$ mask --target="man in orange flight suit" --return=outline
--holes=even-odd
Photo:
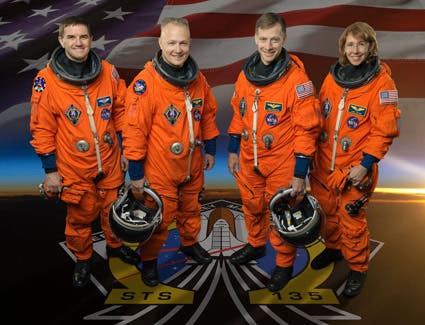
[[[397,90],[391,76],[391,71],[388,65],[379,60],[376,33],[367,23],[357,22],[347,27],[339,39],[339,60],[332,67],[321,88],[319,96],[324,118],[324,127],[321,134],[319,146],[315,160],[315,167],[311,170],[310,179],[312,193],[318,200],[327,215],[327,223],[322,235],[325,241],[326,249],[312,260],[311,266],[315,269],[320,269],[343,257],[347,260],[350,270],[343,293],[350,297],[358,295],[364,284],[370,254],[369,245],[370,237],[366,217],[366,207],[378,181],[378,161],[384,157],[393,141],[400,134],[396,123],[401,114],[397,106]]]
[[[161,35],[159,39],[160,50],[152,61],[147,62],[144,68],[134,79],[127,91],[126,106],[128,124],[123,133],[124,154],[129,160],[129,174],[133,191],[136,196],[141,194],[146,183],[159,194],[163,202],[163,219],[149,240],[141,246],[140,252],[143,265],[141,274],[143,282],[149,286],[156,286],[159,282],[157,267],[158,255],[168,236],[168,228],[175,218],[181,241],[180,250],[199,263],[209,263],[212,259],[208,252],[200,245],[197,238],[201,225],[199,196],[203,189],[204,177],[204,169],[211,169],[214,165],[216,149],[216,138],[219,134],[215,121],[217,109],[216,100],[204,76],[199,70],[197,64],[189,55],[190,39],[189,25],[186,19],[176,18],[166,18],[161,25]],[[205,144],[205,153],[203,157],[202,148]]]
[[[279,188],[285,188],[292,186],[291,196],[303,194],[306,188],[305,179],[310,161],[314,154],[319,133],[320,120],[312,82],[308,78],[302,62],[294,55],[288,54],[283,46],[286,39],[286,23],[280,15],[273,13],[266,13],[257,20],[255,31],[255,39],[258,49],[245,63],[235,85],[235,91],[231,102],[234,113],[228,131],[230,135],[228,161],[228,169],[235,177],[242,197],[243,209],[248,236],[248,243],[241,249],[231,255],[230,261],[235,264],[245,264],[250,261],[264,256],[266,252],[266,243],[269,235],[270,221],[269,201]],[[291,278],[296,254],[296,247],[284,242],[276,230],[271,230],[270,241],[277,252],[275,269],[267,286],[270,291],[277,291],[283,288]]]
[[[108,216],[110,204],[117,198],[118,190],[124,181],[124,173],[129,163],[125,159],[121,160],[118,133],[124,125],[124,109],[125,85],[112,65],[101,59],[91,49],[92,35],[88,23],[80,17],[69,17],[62,22],[59,28],[59,41],[61,46],[54,51],[48,66],[40,71],[34,80],[31,101],[32,105],[30,127],[32,137],[31,144],[41,159],[45,172],[44,189],[49,196],[56,195],[67,204],[67,212],[65,233],[67,247],[74,253],[77,260],[73,276],[74,287],[84,287],[90,279],[91,259],[93,253],[92,234],[92,224],[98,217],[100,212],[102,230],[105,234],[107,255],[118,257],[127,263],[136,265],[140,260],[138,254],[123,244],[110,230]]]

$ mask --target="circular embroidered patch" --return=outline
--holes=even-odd
[[[267,125],[271,126],[275,126],[277,124],[278,120],[277,115],[273,113],[268,113],[270,114],[267,114],[265,118]]]
[[[109,120],[111,116],[111,111],[108,109],[103,109],[101,112],[101,116],[102,120]]]
[[[356,129],[358,127],[359,121],[357,117],[354,117],[352,116],[347,119],[347,123],[348,127],[352,129]]]
[[[146,91],[147,87],[145,81],[141,79],[140,79],[136,81],[135,81],[133,85],[133,89],[136,94],[140,95],[144,93]]]

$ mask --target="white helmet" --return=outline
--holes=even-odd
[[[317,200],[310,193],[305,193],[301,200],[290,196],[293,188],[288,188],[283,190],[279,190],[271,199],[269,205],[274,226],[280,235],[286,242],[295,246],[309,246],[319,240],[322,220],[325,220],[325,215]]]
[[[162,200],[156,192],[150,188],[145,186],[144,191],[145,200],[143,202],[136,199],[131,191],[130,186],[125,186],[122,192],[115,202],[111,206],[109,212],[109,220],[111,229],[116,236],[127,242],[138,243],[143,244],[149,239],[157,227],[162,221]],[[145,205],[149,201],[149,207]]]

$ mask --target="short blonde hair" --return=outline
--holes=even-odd
[[[280,15],[276,13],[269,12],[260,16],[256,22],[255,28],[255,32],[257,35],[258,30],[261,29],[265,29],[273,27],[278,23],[281,27],[282,32],[285,36],[286,32],[286,23],[283,17]]]
[[[183,18],[171,17],[166,17],[162,20],[161,25],[161,31],[162,33],[163,28],[169,24],[171,23],[172,24],[176,25],[185,26],[188,30],[190,34],[190,32],[189,23],[187,19]]]

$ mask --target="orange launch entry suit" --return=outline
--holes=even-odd
[[[203,141],[215,138],[220,134],[215,122],[217,110],[216,100],[203,74],[195,68],[194,80],[184,86],[174,84],[166,80],[155,68],[153,62],[149,61],[128,87],[126,99],[126,111],[128,124],[123,135],[124,156],[132,162],[142,160],[144,175],[152,188],[159,194],[163,202],[163,220],[151,237],[141,248],[140,252],[142,262],[156,259],[168,235],[168,228],[175,218],[177,227],[180,233],[181,245],[188,246],[195,244],[201,227],[199,194],[202,190],[204,182],[204,172],[202,146]],[[191,135],[189,122],[192,126],[194,143],[192,154],[190,142]],[[187,101],[192,104],[190,123],[188,118]],[[195,65],[190,56],[189,61]]]
[[[86,91],[93,113],[93,117],[98,136],[100,158],[103,177],[96,184],[94,180],[99,173],[99,166],[95,146],[95,141],[88,116],[85,92],[81,85],[74,84],[56,74],[52,69],[52,62],[37,74],[32,91],[30,128],[33,137],[30,143],[41,158],[51,155],[55,157],[57,170],[62,178],[63,191],[58,195],[67,205],[67,212],[65,233],[67,247],[71,249],[79,260],[89,259],[92,255],[92,223],[101,215],[101,226],[106,238],[107,245],[115,249],[123,244],[110,230],[108,219],[109,206],[117,198],[118,188],[124,183],[124,175],[120,165],[120,150],[116,132],[122,130],[125,117],[125,84],[112,65],[100,59],[92,51],[91,56],[98,66],[98,72],[93,74],[93,80],[88,80]],[[56,60],[54,52],[51,60]]]
[[[397,106],[397,90],[391,76],[391,70],[385,63],[376,61],[374,70],[369,77],[370,80],[358,86],[354,85],[338,83],[334,73],[330,72],[325,79],[321,88],[319,96],[324,120],[324,127],[321,133],[318,150],[316,155],[314,167],[310,173],[310,182],[312,193],[318,200],[327,215],[327,223],[322,235],[328,248],[340,249],[352,270],[362,272],[367,270],[370,252],[369,247],[369,241],[370,237],[366,217],[366,207],[378,181],[378,167],[377,162],[382,159],[387,152],[395,137],[399,135],[397,120],[400,116],[400,112]],[[368,185],[363,188],[351,187],[346,178],[351,167],[361,164],[366,154],[375,158],[375,162],[368,168],[369,172],[362,183]],[[350,215],[346,207],[362,197],[366,192],[365,201],[356,215]],[[332,156],[334,145],[336,150],[333,165]],[[339,106],[341,110],[338,123]]]
[[[240,170],[234,173],[242,199],[245,223],[248,234],[248,241],[253,247],[265,246],[269,235],[270,223],[270,212],[268,208],[269,201],[279,188],[285,188],[290,187],[296,163],[296,155],[309,159],[313,157],[319,132],[320,118],[318,112],[317,102],[314,95],[314,88],[305,71],[304,66],[300,59],[295,55],[291,55],[287,70],[276,80],[264,86],[259,86],[249,82],[243,70],[239,75],[235,87],[234,95],[231,101],[233,109],[233,117],[227,132],[231,135],[241,135],[239,159]],[[270,242],[277,252],[276,265],[283,267],[293,266],[296,256],[296,247],[284,242],[276,230],[271,230],[270,235]],[[255,163],[255,150],[257,154],[257,172],[254,167]],[[255,139],[252,131],[257,124]],[[254,116],[255,104],[257,108],[257,117]],[[265,142],[267,138],[272,140],[270,145]],[[258,143],[255,149],[254,140]]]

